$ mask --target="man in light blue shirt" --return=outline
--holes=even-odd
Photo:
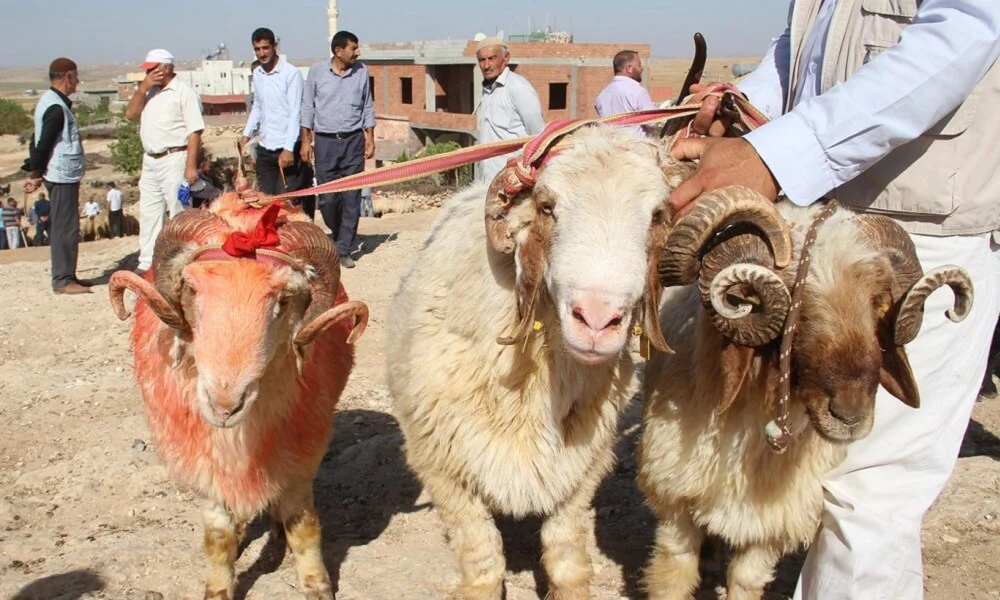
[[[375,117],[367,68],[356,60],[360,55],[357,36],[347,31],[341,31],[334,35],[331,41],[332,58],[315,64],[309,70],[301,105],[302,160],[312,163],[314,151],[317,182],[321,184],[364,171],[365,159],[374,157],[375,145],[374,137]],[[354,251],[360,212],[361,190],[321,195],[318,206],[325,222],[335,238],[341,266],[352,269],[356,264],[350,255]]]
[[[925,406],[915,410],[901,404],[879,389],[872,433],[848,445],[846,459],[825,478],[822,523],[805,562],[795,598],[821,599],[878,598],[922,598],[921,520],[950,477],[976,399],[1000,307],[1000,258],[993,240],[1000,228],[1000,155],[994,145],[1000,133],[1000,65],[1000,4],[994,0],[900,0],[892,3],[863,0],[793,0],[786,31],[775,39],[758,69],[738,85],[750,101],[774,120],[741,138],[681,139],[672,150],[677,158],[700,159],[698,171],[670,195],[674,210],[683,210],[702,193],[728,185],[746,185],[774,201],[780,192],[797,205],[808,205],[827,195],[855,210],[892,216],[909,234],[924,272],[950,263],[967,270],[975,285],[975,303],[968,317],[960,324],[945,322],[944,309],[952,300],[947,293],[928,297],[920,333],[905,349]],[[714,118],[719,101],[712,99],[694,121],[695,132],[719,134],[726,129],[724,120]]]
[[[255,165],[258,189],[268,194],[275,194],[303,189],[311,185],[312,169],[300,159],[300,108],[303,89],[303,78],[297,67],[278,54],[275,34],[268,28],[259,28],[252,33],[252,42],[258,65],[252,70],[253,92],[252,106],[240,145],[244,149],[255,134],[259,134]],[[312,218],[314,210],[314,197],[308,197],[303,203],[305,212]]]

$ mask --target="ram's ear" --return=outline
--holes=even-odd
[[[748,373],[754,357],[754,348],[740,346],[725,339],[720,358],[724,402],[717,409],[717,414],[722,414],[732,405],[739,396],[746,381]]]

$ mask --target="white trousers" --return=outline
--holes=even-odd
[[[176,197],[183,180],[187,158],[187,151],[181,151],[156,159],[144,154],[139,186],[140,197],[139,204],[139,269],[148,270],[151,266],[156,239],[162,229],[167,213],[171,219],[185,208]]]
[[[10,249],[16,249],[20,247],[20,229],[16,226],[5,227],[5,231],[7,242],[7,247]]]
[[[825,484],[825,500],[821,526],[810,549],[794,596],[795,600],[918,600],[923,598],[923,575],[921,549],[921,521],[952,473],[981,383],[994,329],[1000,310],[1000,256],[989,235],[948,237],[912,236],[923,271],[950,263],[966,268],[974,284],[975,303],[968,317],[960,324],[950,322],[943,313],[954,303],[950,288],[936,290],[926,301],[923,324],[916,339],[905,347],[920,390],[921,408],[910,409],[882,389],[878,391],[874,424],[869,436],[850,445],[846,461],[830,474]]]

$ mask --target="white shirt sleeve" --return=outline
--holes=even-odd
[[[854,178],[899,146],[917,138],[963,102],[997,59],[1000,52],[1000,3],[995,0],[924,0],[912,24],[904,30],[899,43],[881,53],[857,71],[846,81],[817,96],[805,100],[788,113],[745,136],[771,170],[786,196],[797,205],[808,205],[834,188]]]

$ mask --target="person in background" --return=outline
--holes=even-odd
[[[139,187],[139,261],[137,272],[143,273],[150,268],[156,239],[162,229],[167,212],[171,219],[185,209],[177,194],[183,182],[193,186],[198,180],[197,171],[199,148],[204,125],[200,100],[196,92],[175,75],[173,55],[164,49],[154,49],[148,53],[141,67],[147,74],[126,107],[126,119],[140,122],[140,138],[144,151]]]
[[[483,77],[482,88],[482,99],[477,109],[477,143],[481,144],[538,134],[546,127],[538,95],[528,80],[509,69],[510,53],[503,41],[496,37],[487,37],[477,43],[476,56]],[[477,181],[489,183],[506,165],[508,159],[518,153],[509,154],[484,160],[476,164],[474,177]]]
[[[50,245],[51,204],[44,194],[40,194],[38,199],[35,202],[32,209],[36,218],[35,226],[36,230],[34,241],[35,246]]]
[[[72,101],[68,98],[76,91],[79,81],[78,67],[75,62],[67,58],[57,58],[49,64],[50,88],[39,99],[34,112],[34,128],[28,157],[21,169],[30,175],[23,189],[28,195],[44,185],[50,197],[50,219],[44,221],[49,224],[52,288],[54,293],[63,294],[89,293],[89,283],[81,281],[76,277],[80,236],[79,219],[79,202],[80,182],[85,171],[85,156],[78,125],[72,110]]]
[[[303,91],[303,79],[299,69],[278,54],[278,46],[274,33],[268,28],[259,28],[252,33],[251,40],[258,64],[253,70],[253,102],[247,123],[239,143],[242,153],[252,137],[259,134],[256,156],[254,161],[258,190],[271,195],[304,189],[311,185],[312,173],[301,158],[300,120]],[[315,196],[309,196],[304,199],[294,198],[293,204],[301,203],[306,214],[313,219],[315,208]]]
[[[8,249],[16,249],[20,247],[21,230],[20,229],[23,213],[17,204],[15,199],[12,197],[7,199],[7,204],[2,209],[2,222],[4,227]]]
[[[106,200],[108,207],[108,214],[110,234],[112,238],[119,237],[123,237],[123,229],[122,225],[123,211],[123,200],[121,191],[116,186],[114,181],[108,183],[109,190],[106,196]]]
[[[357,60],[360,55],[357,36],[347,31],[340,31],[333,36],[331,43],[332,59],[316,63],[310,68],[303,93],[301,119],[302,161],[315,164],[316,181],[321,184],[364,171],[365,159],[373,157],[375,150],[374,130],[375,116],[367,68]],[[333,234],[342,267],[353,268],[356,262],[349,256],[354,250],[360,212],[361,190],[322,194],[318,203],[324,221]]]
[[[605,117],[616,114],[646,110],[656,108],[656,104],[652,100],[647,90],[641,85],[643,72],[641,60],[638,53],[632,50],[622,50],[613,57],[613,65],[614,75],[612,81],[600,92],[595,101],[595,110],[600,117]],[[636,127],[636,133],[644,133],[644,128]]]

